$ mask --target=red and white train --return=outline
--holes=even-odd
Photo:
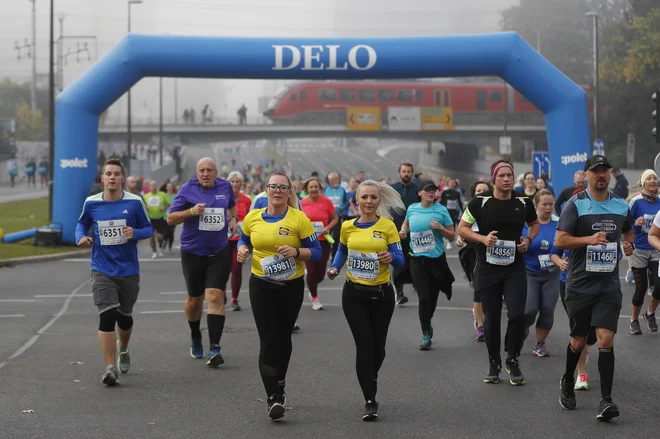
[[[508,107],[508,115],[541,120],[542,115],[535,106],[513,88],[500,82],[480,83],[463,83],[380,81],[313,81],[296,83],[280,91],[269,103],[264,115],[275,123],[344,123],[346,119],[346,107],[380,107],[385,122],[388,107],[452,107],[456,118],[472,119],[490,115],[503,114]],[[590,87],[583,87],[588,94]]]

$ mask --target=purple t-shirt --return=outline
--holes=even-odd
[[[232,186],[228,181],[216,178],[214,188],[203,188],[196,177],[181,186],[172,204],[169,212],[185,211],[201,203],[206,203],[204,214],[192,217],[184,221],[181,236],[181,251],[201,256],[209,256],[218,254],[228,243],[228,236],[227,232],[229,221],[227,210],[236,205]]]

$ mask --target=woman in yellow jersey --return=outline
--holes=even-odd
[[[260,340],[259,368],[268,399],[268,412],[271,419],[278,419],[284,416],[284,406],[286,401],[285,380],[292,349],[291,333],[303,301],[304,281],[304,262],[318,260],[321,254],[321,248],[313,225],[303,212],[297,209],[298,200],[288,176],[280,171],[270,174],[266,181],[267,207],[250,211],[244,219],[237,252],[237,260],[243,264],[253,249],[253,253],[249,293],[251,305]]]
[[[397,229],[394,223],[389,218],[388,207],[397,210],[405,211],[405,207],[397,191],[388,185],[370,180],[366,180],[357,187],[356,198],[361,214],[358,218],[344,222],[341,227],[340,244],[332,265],[327,274],[330,279],[334,279],[347,261],[347,279],[343,287],[342,300],[342,307],[356,344],[356,369],[358,378],[366,403],[363,421],[372,421],[377,419],[378,402],[376,400],[378,372],[385,358],[385,348],[388,329],[394,309],[394,291],[390,281],[390,265],[396,268],[403,266],[405,262]]]

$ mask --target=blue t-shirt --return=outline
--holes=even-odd
[[[541,224],[539,232],[524,255],[526,270],[536,272],[550,271],[557,268],[550,259],[550,255],[557,252],[554,246],[555,237],[558,220],[554,217],[546,224]],[[528,236],[528,225],[524,224],[522,236]]]
[[[153,230],[143,199],[124,190],[122,199],[115,201],[107,201],[103,199],[103,192],[89,197],[85,201],[75,232],[76,242],[85,236],[92,225],[94,226],[91,259],[91,269],[110,276],[125,277],[139,274],[139,266],[137,246],[138,240],[146,239],[152,236]],[[125,240],[123,233],[123,226],[133,227],[133,239]]]
[[[409,233],[410,243],[410,249],[414,256],[422,256],[430,258],[439,258],[444,252],[444,240],[441,232],[431,228],[430,224],[432,220],[436,220],[445,227],[449,227],[455,225],[446,207],[438,203],[426,208],[420,203],[413,203],[408,207],[405,220],[408,221],[410,229]]]
[[[344,209],[348,207],[349,203],[347,193],[341,186],[336,187],[338,188],[333,188],[329,185],[324,188],[324,195],[329,198],[336,210],[338,215],[342,216]]]
[[[634,222],[640,217],[644,217],[644,224],[642,227],[635,225],[633,227],[635,231],[635,248],[642,250],[655,250],[648,242],[648,234],[653,224],[653,220],[660,209],[660,200],[656,199],[654,203],[645,200],[643,196],[640,194],[631,199],[629,206]]]

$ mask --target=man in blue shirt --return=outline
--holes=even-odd
[[[133,325],[132,311],[139,292],[139,265],[136,241],[150,238],[154,232],[142,198],[122,190],[124,179],[124,172],[120,159],[109,159],[104,165],[101,178],[104,192],[88,197],[85,201],[76,229],[76,242],[79,247],[91,247],[92,289],[94,302],[98,309],[100,319],[98,337],[106,363],[106,371],[102,376],[102,383],[111,386],[119,383],[119,374],[117,367],[124,373],[129,372],[130,362],[128,347]],[[93,225],[93,237],[85,235]],[[118,326],[119,340],[116,339],[115,326]]]
[[[327,176],[328,184],[324,190],[324,194],[332,203],[336,210],[339,217],[339,221],[331,231],[331,235],[335,242],[332,246],[331,254],[331,258],[333,261],[339,245],[341,226],[344,218],[343,216],[343,212],[349,205],[349,200],[345,189],[340,184],[340,175],[336,172],[332,172]]]

